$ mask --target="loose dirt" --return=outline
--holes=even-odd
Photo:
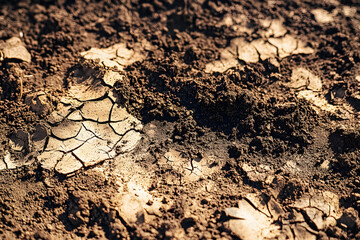
[[[360,124],[360,2],[356,0],[344,1],[218,1],[208,0],[180,1],[166,0],[140,1],[134,0],[68,1],[0,1],[0,239],[277,239],[360,239],[360,166]]]

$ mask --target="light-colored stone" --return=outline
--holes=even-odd
[[[2,51],[4,55],[4,58],[11,59],[15,59],[30,63],[31,61],[31,56],[27,49],[25,47],[23,43],[20,38],[15,37],[13,37],[9,39],[5,42],[6,43],[0,44],[0,51]]]
[[[311,10],[311,12],[314,16],[316,21],[320,23],[327,23],[335,21],[334,20],[333,15],[334,14],[330,13],[324,9],[319,9],[321,8],[317,9]]]

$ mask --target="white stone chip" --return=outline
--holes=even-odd
[[[31,61],[31,56],[27,49],[26,49],[24,45],[20,39],[16,37],[13,37],[9,39],[5,42],[6,43],[0,44],[0,51],[1,49],[3,53],[5,58],[10,59],[15,59],[30,63]]]

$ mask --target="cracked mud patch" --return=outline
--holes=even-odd
[[[119,154],[122,154],[133,150],[141,139],[141,132],[142,127],[141,122],[131,115],[123,108],[117,104],[112,102],[110,98],[106,97],[101,100],[86,101],[81,103],[79,107],[73,109],[68,111],[66,116],[59,122],[52,121],[52,126],[48,128],[50,133],[47,138],[47,142],[44,146],[44,150],[39,154],[40,164],[47,169],[53,168],[58,172],[62,174],[69,174],[74,172],[83,167],[89,167],[113,158]],[[51,114],[60,115],[62,109],[57,110]],[[67,108],[64,106],[60,105],[60,108]]]
[[[299,39],[295,36],[288,34],[286,29],[283,25],[282,21],[278,19],[271,20],[267,19],[268,20],[263,20],[262,24],[266,30],[261,34],[265,37],[251,41],[246,40],[246,38],[235,38],[230,41],[230,46],[220,51],[220,59],[206,65],[205,72],[223,72],[238,65],[240,60],[248,63],[255,63],[260,61],[264,61],[268,59],[278,59],[280,60],[289,56],[299,54],[311,54],[315,51],[304,41]]]

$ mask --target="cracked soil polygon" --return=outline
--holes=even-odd
[[[38,153],[37,158],[42,167],[66,175],[77,171],[83,167],[89,167],[133,150],[141,139],[141,131],[143,126],[140,121],[128,113],[125,108],[116,103],[116,96],[111,93],[109,86],[113,86],[116,81],[122,81],[123,74],[106,69],[103,79],[95,78],[91,70],[82,77],[81,71],[75,70],[75,81],[71,82],[67,95],[62,97],[55,110],[46,118],[47,123],[37,125],[34,132],[31,136],[26,132],[19,130],[13,134],[10,142],[13,150],[26,153],[32,150]],[[101,62],[110,62],[123,67],[133,62],[141,60],[144,56],[144,50],[139,52],[127,49],[124,44],[118,44],[106,49],[100,49],[94,48],[82,55],[89,59],[98,56],[105,58]],[[48,99],[45,93],[27,95],[28,104],[41,114],[47,114],[52,108],[45,103]],[[10,155],[1,161],[1,168],[15,168],[29,163],[14,163]],[[34,102],[35,97],[44,99]],[[143,41],[142,46],[151,47]]]

